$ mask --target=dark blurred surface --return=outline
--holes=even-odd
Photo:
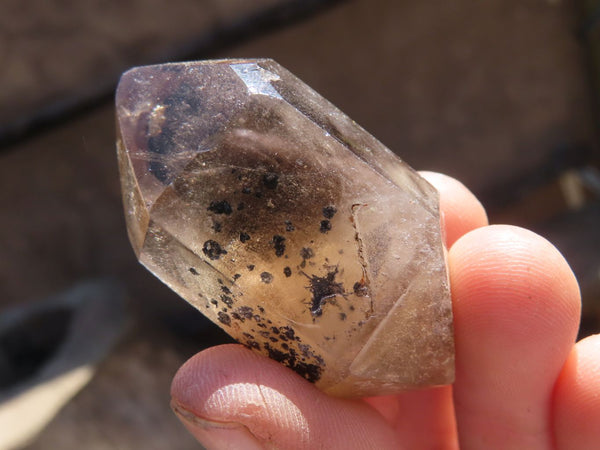
[[[314,12],[332,1],[314,0],[255,0],[251,2],[239,0],[149,0],[104,1],[100,0],[32,0],[25,2],[18,0],[5,0],[0,7],[0,53],[3,63],[2,84],[10,88],[0,91],[0,140],[6,141],[15,140],[45,123],[53,122],[95,100],[108,97],[121,73],[132,66],[183,58],[201,50],[213,50],[269,28]]]
[[[226,340],[225,336],[138,264],[129,245],[124,225],[114,146],[114,115],[111,94],[120,72],[130,66],[185,58],[272,57],[333,102],[415,168],[445,172],[463,181],[483,200],[493,223],[504,222],[529,227],[549,238],[567,257],[579,278],[585,302],[582,335],[600,331],[600,215],[593,47],[597,38],[576,3],[538,0],[514,1],[399,2],[391,0],[332,2],[214,0],[134,1],[40,1],[0,3],[0,52],[3,56],[0,131],[2,189],[0,193],[0,308],[26,303],[90,277],[115,276],[128,287],[133,330],[101,368],[91,384],[64,409],[30,449],[197,448],[168,410],[169,381],[177,367],[199,348]]]

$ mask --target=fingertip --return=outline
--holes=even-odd
[[[556,384],[553,402],[553,418],[556,444],[558,449],[596,449],[600,440],[600,335],[594,335],[586,338],[576,344],[562,370]]]
[[[489,446],[489,440],[504,439],[508,446],[528,448],[549,445],[551,435],[548,425],[550,399],[556,378],[575,341],[578,328],[581,303],[577,282],[567,262],[553,245],[533,232],[513,226],[497,225],[476,229],[461,237],[449,251],[449,268],[453,300],[456,352],[456,370],[455,397],[458,427],[462,446]],[[464,441],[466,435],[470,438],[469,442]]]
[[[474,229],[488,225],[488,220],[484,207],[470,190],[458,180],[443,174],[434,172],[423,171],[419,173],[431,184],[437,189],[440,195],[440,209],[443,215],[446,237],[446,245],[449,247],[464,234]]]
[[[188,360],[175,375],[171,390],[174,409],[187,427],[202,443],[218,442],[230,445],[222,448],[246,448],[234,446],[235,442],[257,442],[264,446],[279,448],[351,448],[354,444],[366,448],[372,443],[378,448],[397,448],[396,438],[391,428],[377,412],[363,402],[329,397],[297,374],[280,364],[239,345],[224,345],[205,350]]]
[[[546,329],[558,326],[575,339],[579,324],[581,303],[578,283],[568,263],[554,245],[530,230],[508,225],[493,225],[472,231],[458,240],[449,252],[449,265],[453,295],[457,301],[459,320],[465,315],[464,322],[469,330],[478,323],[473,320],[479,316],[492,320],[518,320],[532,321]],[[531,338],[532,330],[527,327],[514,330],[517,335],[525,334]],[[522,323],[516,322],[515,326],[520,327]]]
[[[306,417],[286,394],[300,388],[307,399],[314,398],[316,389],[294,373],[272,360],[261,356],[240,345],[230,344],[207,349],[191,357],[176,373],[171,386],[171,392],[173,409],[189,431],[203,444],[210,445],[218,441],[222,448],[236,448],[234,444],[244,438],[249,442],[254,441],[261,443],[276,442],[280,445],[290,446],[293,441],[301,448],[308,440]]]

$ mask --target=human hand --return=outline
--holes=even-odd
[[[173,409],[191,433],[209,449],[302,448],[319,449],[398,449],[459,448],[579,449],[598,448],[600,441],[600,334],[575,343],[581,307],[577,282],[567,263],[554,246],[534,233],[513,226],[488,226],[484,208],[460,182],[440,174],[422,173],[440,192],[440,204],[444,215],[453,303],[456,351],[456,382],[452,385],[382,397],[352,400],[329,397],[292,371],[239,345],[226,345],[210,348],[192,357],[176,374],[171,391]]]

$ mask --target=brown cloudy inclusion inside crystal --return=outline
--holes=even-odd
[[[330,394],[342,396],[378,395],[453,382],[454,354],[451,305],[436,190],[363,129],[274,61],[264,59],[211,61],[139,67],[124,73],[117,90],[118,154],[129,237],[140,262],[170,287],[243,344],[282,363]]]

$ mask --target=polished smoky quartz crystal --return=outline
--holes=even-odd
[[[126,220],[131,243],[141,263],[196,308],[246,346],[279,361],[330,394],[349,397],[387,394],[403,390],[452,383],[454,375],[454,352],[451,305],[437,191],[372,136],[284,68],[268,58],[177,63],[134,68],[123,75],[117,91],[118,153]]]

